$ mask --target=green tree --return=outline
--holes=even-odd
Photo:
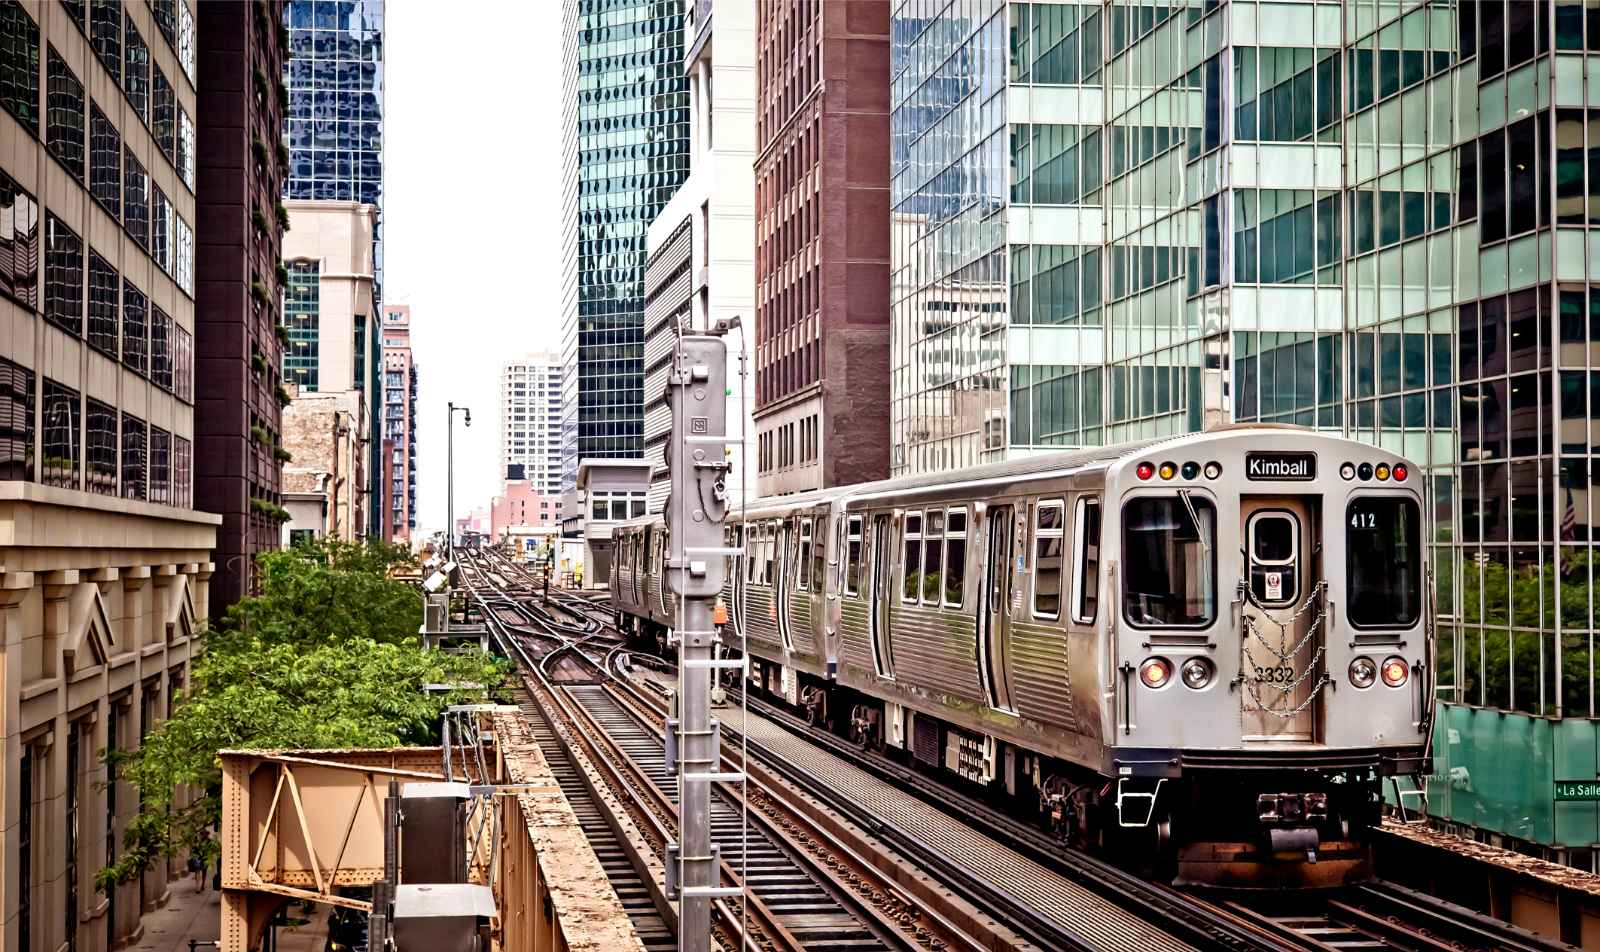
[[[458,654],[424,650],[420,644],[421,602],[416,590],[388,575],[410,557],[402,549],[381,543],[313,543],[259,557],[261,594],[232,605],[219,629],[204,633],[192,666],[190,687],[168,719],[153,728],[137,750],[115,755],[122,778],[139,788],[141,809],[127,830],[123,855],[96,877],[100,888],[131,879],[161,856],[189,849],[210,860],[220,847],[199,835],[220,817],[219,750],[240,748],[295,749],[390,746],[435,743],[439,717],[447,705],[480,699],[506,681],[506,662],[481,654]],[[459,684],[465,687],[445,693],[424,693],[427,684]],[[181,803],[184,790],[195,796]]]

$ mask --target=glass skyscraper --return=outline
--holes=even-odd
[[[1600,845],[1600,804],[1555,801],[1554,782],[1595,774],[1594,544],[1600,513],[1591,507],[1600,425],[1600,250],[1600,115],[1599,9],[1578,0],[1090,3],[898,0],[892,27],[892,464],[896,473],[931,471],[1053,449],[1186,432],[1237,419],[1288,422],[1344,433],[1426,464],[1436,507],[1434,596],[1439,620],[1438,711],[1429,810],[1442,821],[1580,865],[1594,866]]]
[[[289,0],[285,8],[291,43],[284,78],[290,98],[284,121],[291,168],[285,188],[286,198],[366,203],[379,208],[373,239],[373,314],[382,313],[383,249],[382,189],[383,177],[384,0]],[[367,391],[372,433],[381,433],[381,345],[375,321],[366,339],[354,342],[357,352],[371,356],[357,388]],[[369,526],[383,525],[382,492],[372,492]],[[381,473],[381,441],[374,439],[370,449],[369,472]],[[315,356],[310,370],[315,375]]]
[[[562,482],[565,489],[574,485],[580,460],[590,458],[635,458],[643,456],[644,284],[647,228],[689,172],[689,99],[683,68],[684,5],[676,0],[565,0],[563,10],[565,96],[563,118],[564,164],[564,208]]]

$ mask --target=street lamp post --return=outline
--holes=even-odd
[[[471,420],[470,409],[466,407],[458,407],[451,401],[448,405],[447,456],[447,557],[446,562],[453,561],[455,541],[453,475],[453,430],[455,414],[459,412],[464,413],[464,424],[469,428]]]

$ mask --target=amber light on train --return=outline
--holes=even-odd
[[[1139,670],[1140,679],[1148,687],[1154,689],[1162,688],[1170,682],[1172,674],[1172,665],[1167,659],[1159,657],[1151,657],[1142,663]]]
[[[1381,668],[1381,676],[1384,683],[1390,687],[1399,687],[1405,684],[1409,675],[1409,666],[1402,658],[1395,656],[1385,660]]]
[[[1159,468],[1159,474],[1163,480],[1171,480],[1176,476],[1178,471],[1176,465],[1171,462],[1163,462]]]

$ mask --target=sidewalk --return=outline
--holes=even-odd
[[[186,876],[171,883],[169,901],[165,906],[145,916],[143,920],[144,932],[139,942],[129,948],[129,952],[189,952],[190,939],[200,943],[198,952],[210,952],[220,930],[220,892],[212,889],[196,890],[191,876]],[[297,902],[286,907],[287,918],[292,922],[310,920],[304,924],[277,927],[276,952],[325,952],[328,907],[313,904],[308,910]]]

